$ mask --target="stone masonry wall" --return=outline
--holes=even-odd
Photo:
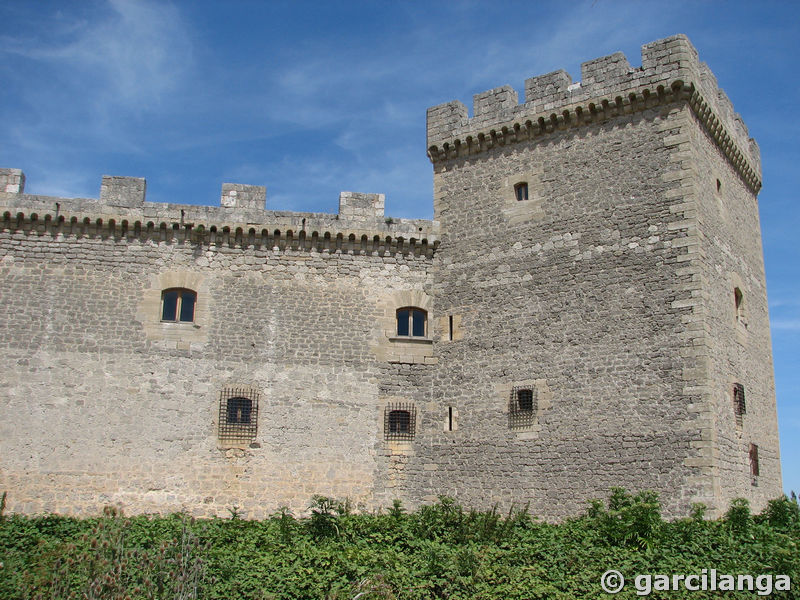
[[[652,175],[668,171],[672,152],[663,141],[678,127],[669,108],[645,112],[577,130],[558,132],[538,143],[518,144],[493,150],[475,159],[465,158],[435,164],[435,207],[445,233],[435,259],[436,305],[442,314],[463,315],[463,340],[438,344],[438,365],[435,396],[440,414],[448,404],[457,407],[460,416],[457,432],[426,431],[429,453],[414,466],[420,481],[418,493],[454,493],[471,505],[530,504],[534,514],[564,516],[582,511],[588,498],[606,495],[611,486],[658,490],[669,513],[682,513],[702,493],[686,480],[696,469],[683,463],[694,455],[700,427],[690,407],[696,398],[685,393],[682,353],[688,344],[682,319],[691,309],[673,304],[688,293],[678,291],[689,278],[679,273],[684,232],[671,226],[680,220],[665,197],[674,184]],[[509,402],[512,386],[531,386],[539,401],[535,425],[519,430],[509,425]],[[513,185],[525,180],[532,191],[529,201],[516,201]]]
[[[707,308],[709,391],[713,413],[717,452],[714,458],[719,472],[721,504],[726,506],[733,497],[748,497],[757,511],[763,509],[767,501],[782,494],[777,422],[768,311],[757,197],[745,186],[697,120],[693,119],[691,142],[700,236],[700,248],[703,258],[703,275],[706,291],[703,298]],[[737,421],[734,411],[733,386],[737,382],[745,388],[746,413]],[[758,446],[760,475],[752,478],[749,458],[750,443]],[[740,311],[736,309],[734,294],[736,287],[743,293]]]
[[[129,513],[185,510],[196,515],[225,515],[235,505],[248,517],[264,517],[284,505],[302,513],[315,493],[346,499],[370,509],[392,504],[396,470],[389,441],[384,440],[384,410],[389,389],[395,399],[412,402],[416,392],[408,373],[426,370],[424,365],[393,363],[380,358],[389,342],[382,320],[394,304],[430,285],[429,256],[381,239],[362,252],[360,239],[340,251],[341,237],[319,234],[311,248],[291,249],[297,240],[270,230],[269,245],[235,244],[234,231],[209,244],[182,237],[181,229],[151,227],[135,232],[135,213],[117,215],[113,228],[95,217],[117,209],[93,201],[4,195],[6,211],[0,232],[0,338],[4,381],[0,411],[0,488],[9,492],[9,511],[95,514],[106,504],[121,505]],[[223,443],[218,437],[220,393],[227,386],[244,386],[260,392],[258,433],[252,444]],[[186,286],[198,292],[195,323],[160,323],[162,288]],[[66,209],[80,210],[82,204],[97,208],[55,225]],[[296,215],[283,218],[310,223],[323,217]],[[340,221],[343,231],[356,231],[364,225]],[[120,224],[126,215],[131,222],[125,231]],[[23,217],[10,216],[27,205]],[[194,209],[182,207],[184,218]]]

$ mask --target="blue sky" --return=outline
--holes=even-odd
[[[578,81],[581,62],[622,50],[632,65],[640,65],[640,45],[677,33],[686,33],[715,74],[761,147],[764,185],[759,198],[768,284],[785,490],[800,490],[800,267],[796,240],[800,222],[795,190],[800,189],[800,126],[794,116],[800,78],[800,20],[793,2],[646,2],[597,0],[581,2],[313,2],[201,1],[168,3],[143,0],[76,1],[6,0],[0,7],[0,166],[25,170],[28,193],[97,198],[102,173],[147,177],[149,201],[218,204],[222,181],[266,185],[269,209],[336,212],[340,190],[385,193],[388,216],[432,217],[432,173],[425,152],[425,109],[456,98],[470,106],[472,94],[509,83],[522,94],[524,79],[564,67]]]

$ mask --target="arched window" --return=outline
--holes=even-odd
[[[173,288],[162,291],[162,322],[194,322],[196,300],[197,296],[195,292],[191,290],[182,288]]]
[[[520,182],[514,185],[516,201],[523,201],[529,199],[528,190],[528,186],[527,182]]]
[[[427,337],[427,313],[422,309],[414,307],[405,307],[397,310],[396,316],[397,322],[397,336],[402,337]]]

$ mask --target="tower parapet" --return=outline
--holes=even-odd
[[[223,183],[220,203],[222,207],[231,208],[242,208],[265,209],[266,203],[266,188],[262,186],[249,185],[232,183]]]
[[[681,100],[687,101],[708,132],[751,189],[757,193],[761,186],[760,154],[743,121],[705,63],[700,62],[696,50],[685,35],[680,34],[642,46],[642,67],[633,68],[621,52],[584,62],[581,67],[581,81],[575,83],[566,71],[561,70],[526,79],[524,103],[518,103],[517,92],[507,85],[474,95],[472,118],[464,104],[457,100],[429,108],[427,114],[427,153],[434,163],[537,137],[556,130],[579,126]]]
[[[146,180],[143,178],[104,175],[102,179],[100,195],[100,202],[110,206],[132,208],[144,206],[146,191]]]
[[[25,180],[25,174],[19,169],[13,169],[5,168],[0,170],[0,192],[19,194],[24,192]]]

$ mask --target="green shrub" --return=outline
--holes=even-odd
[[[451,498],[443,497],[437,503],[407,512],[398,501],[381,514],[354,514],[349,503],[319,496],[312,499],[309,518],[296,519],[285,507],[263,521],[246,521],[235,510],[228,519],[193,520],[183,515],[125,518],[111,511],[96,519],[5,515],[0,525],[0,598],[12,600],[88,598],[130,599],[265,599],[385,600],[450,598],[584,600],[605,597],[598,584],[601,573],[616,568],[629,578],[638,573],[697,573],[708,567],[726,573],[785,574],[800,582],[800,522],[796,500],[774,499],[762,514],[753,516],[745,500],[735,500],[722,520],[705,520],[705,506],[695,506],[688,518],[665,522],[661,517],[657,495],[651,492],[630,493],[614,488],[607,503],[593,501],[585,515],[556,525],[535,520],[524,507],[502,515],[496,510],[466,511]],[[617,598],[635,598],[635,590],[626,589]],[[713,598],[700,592],[691,597]]]

